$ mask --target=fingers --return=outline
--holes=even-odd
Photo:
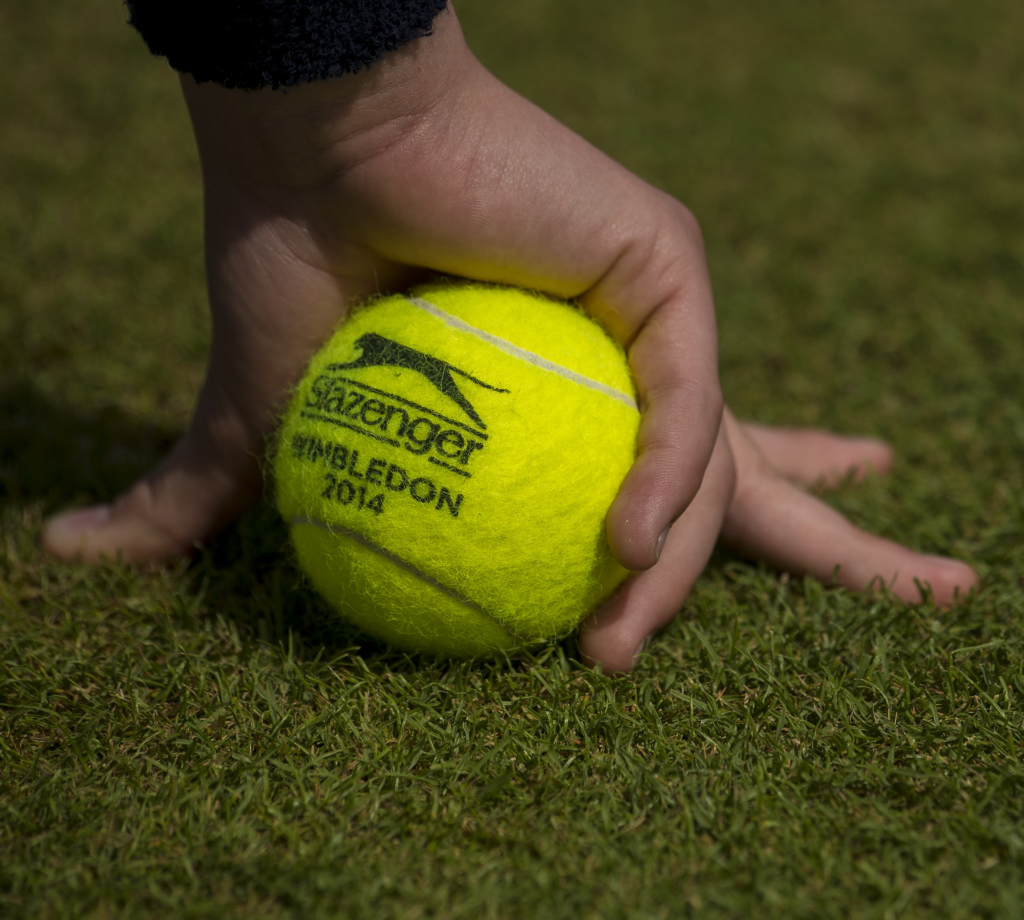
[[[722,541],[743,554],[789,572],[810,575],[827,584],[835,577],[839,585],[860,591],[885,583],[899,598],[914,603],[923,600],[916,581],[930,586],[937,604],[947,604],[977,584],[977,575],[969,565],[955,560],[920,554],[900,545],[858,529],[835,510],[781,478],[771,468],[744,431],[727,410],[725,425],[736,462],[737,487],[722,529]]]
[[[834,486],[848,476],[861,482],[870,471],[882,476],[892,468],[893,454],[891,447],[880,440],[861,437],[849,437],[812,429],[780,428],[761,425],[749,422],[740,422],[743,432],[757,448],[772,467],[785,478],[805,486]]]
[[[630,363],[638,389],[643,416],[639,433],[637,457],[609,511],[607,530],[612,551],[625,567],[635,571],[652,567],[669,527],[696,497],[718,437],[723,403],[718,381],[717,342],[713,300],[699,228],[687,210],[674,201],[663,202],[660,227],[652,220],[645,231],[656,236],[638,261],[632,255],[621,258],[598,284],[580,300],[597,315],[614,313],[639,325],[629,347]]]
[[[591,665],[601,665],[607,674],[631,671],[637,657],[652,635],[668,623],[679,611],[710,557],[730,501],[735,480],[732,457],[723,431],[717,442],[712,459],[697,496],[669,532],[659,562],[653,567],[630,578],[613,598],[592,614],[581,628],[578,642],[583,661]]]
[[[701,489],[685,513],[669,532],[659,563],[630,579],[616,595],[591,616],[580,630],[579,645],[584,660],[609,672],[629,672],[650,636],[676,616],[710,556],[716,537],[743,554],[789,572],[804,574],[860,591],[885,583],[901,599],[917,603],[923,599],[918,584],[929,587],[937,604],[947,604],[976,585],[978,577],[969,565],[955,560],[921,554],[857,528],[836,511],[784,479],[771,465],[742,425],[726,409],[719,438]],[[822,481],[818,473],[850,468],[859,462],[888,460],[888,448],[879,451],[877,441],[837,438],[819,432],[782,432],[779,438],[769,428],[769,452],[788,473],[804,473],[810,482]],[[817,455],[814,462],[801,465],[796,453],[801,443],[808,444]]]

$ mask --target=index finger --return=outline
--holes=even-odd
[[[651,240],[644,246],[628,246],[600,282],[579,299],[585,308],[608,323],[611,315],[628,328],[614,331],[625,341],[642,411],[636,458],[607,516],[607,535],[614,555],[628,570],[647,569],[657,561],[672,523],[686,510],[700,489],[721,423],[723,399],[718,379],[717,336],[712,292],[698,223],[684,206],[664,196],[658,216],[645,229]],[[637,330],[630,336],[630,324]]]

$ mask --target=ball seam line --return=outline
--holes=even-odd
[[[347,537],[351,539],[422,581],[432,586],[454,600],[480,613],[500,628],[511,638],[520,642],[524,640],[505,623],[495,617],[482,607],[463,595],[419,569],[411,563],[374,542],[361,533],[342,526],[328,524],[318,519],[302,515],[291,516],[290,522],[293,526],[312,525],[333,535]]]
[[[423,298],[415,297],[405,298],[413,305],[455,329],[475,336],[485,342],[515,357],[541,369],[557,374],[572,382],[611,397],[633,409],[639,411],[638,405],[635,399],[619,390],[566,368],[490,333],[474,327]]]

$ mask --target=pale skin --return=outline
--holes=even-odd
[[[111,504],[60,514],[47,521],[42,542],[59,559],[153,561],[182,555],[232,520],[262,492],[259,459],[290,387],[301,377],[306,362],[354,303],[375,292],[400,290],[437,272],[523,286],[577,300],[627,348],[643,411],[637,459],[607,516],[607,535],[616,558],[636,574],[616,597],[588,619],[579,636],[584,659],[613,673],[631,669],[646,639],[676,615],[719,539],[754,559],[861,591],[882,582],[907,601],[921,600],[915,580],[928,584],[940,605],[975,585],[977,575],[965,563],[923,555],[856,529],[833,510],[798,487],[890,468],[891,451],[877,441],[738,423],[723,405],[718,383],[714,307],[699,227],[686,207],[635,177],[495,79],[474,58],[450,9],[438,16],[433,35],[414,41],[359,74],[275,92],[231,90],[181,77],[202,163],[205,197],[206,256],[213,339],[208,370],[191,425],[170,456]]]

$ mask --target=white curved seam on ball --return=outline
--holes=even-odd
[[[577,373],[483,330],[479,329],[448,313],[429,301],[416,297],[406,297],[409,302],[420,309],[434,316],[453,328],[471,334],[517,358],[549,372],[553,372],[574,383],[602,393],[623,403],[634,410],[639,411],[638,404],[634,398],[612,387]]]
[[[404,559],[380,546],[358,532],[336,525],[330,525],[318,519],[307,516],[294,516],[289,520],[292,525],[307,524],[323,530],[333,535],[348,537],[368,549],[405,571],[437,589],[454,600],[479,612],[504,631],[511,638],[517,641],[522,641],[520,637],[504,623],[477,604],[446,585],[423,572]]]

